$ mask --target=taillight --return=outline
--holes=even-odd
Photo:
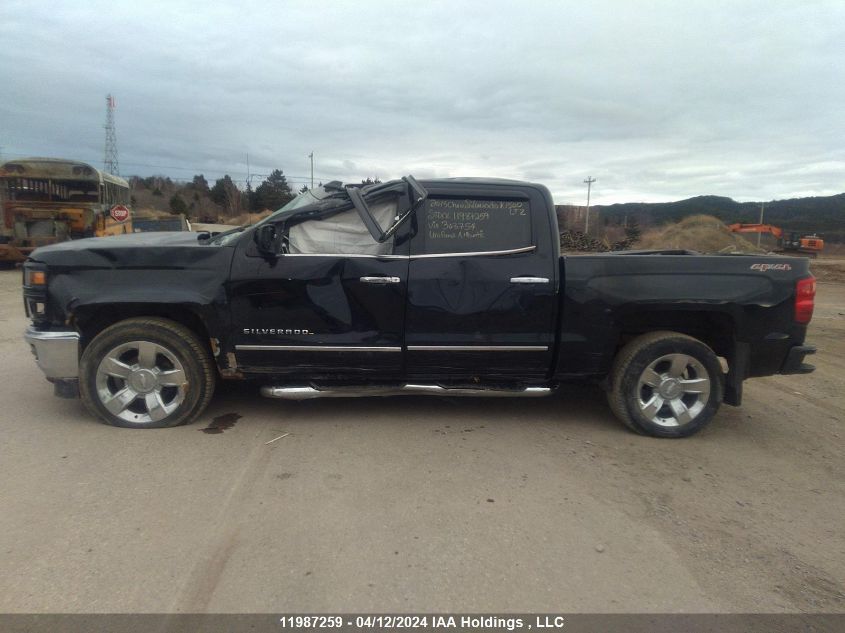
[[[796,285],[796,290],[794,320],[798,323],[808,324],[812,317],[814,309],[814,300],[816,292],[816,281],[814,277],[809,277],[798,281]]]

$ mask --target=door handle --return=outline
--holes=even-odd
[[[521,277],[512,277],[510,280],[511,283],[516,284],[544,284],[549,283],[549,279],[544,277],[538,277],[525,276]]]
[[[401,282],[401,279],[399,277],[387,276],[365,276],[360,278],[360,282],[364,283],[373,284],[377,284],[381,285],[386,284],[396,284]]]

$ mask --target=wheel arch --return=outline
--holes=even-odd
[[[740,318],[736,311],[723,306],[693,306],[646,309],[641,306],[635,311],[623,313],[616,319],[619,335],[614,356],[629,342],[640,335],[659,330],[671,331],[690,336],[699,340],[712,349],[717,356],[725,360],[728,370],[725,376],[724,401],[727,405],[737,406],[741,405],[743,382],[747,374],[748,354],[747,345],[737,340]]]
[[[208,320],[201,306],[188,303],[161,303],[127,302],[128,303],[90,304],[75,307],[73,314],[73,319],[81,335],[80,344],[82,350],[104,329],[114,324],[131,318],[146,317],[156,317],[171,320],[190,329],[210,351],[214,352],[211,340],[214,336],[213,329],[208,326]]]
[[[734,355],[735,339],[737,328],[737,318],[733,313],[727,310],[709,309],[703,306],[691,306],[680,309],[676,308],[670,309],[662,308],[648,309],[640,306],[635,310],[623,313],[616,320],[619,336],[617,342],[617,352],[629,342],[640,335],[656,331],[666,331],[675,332],[696,338],[710,347],[717,355],[725,358],[730,363]]]

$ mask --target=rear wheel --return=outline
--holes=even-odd
[[[685,437],[696,433],[709,423],[721,404],[723,393],[723,377],[718,358],[710,348],[697,339],[676,332],[661,331],[643,335],[629,342],[617,355],[611,372],[608,398],[612,411],[626,426],[639,433],[660,437]]]
[[[132,428],[153,428],[177,426],[191,421],[206,408],[214,389],[215,375],[209,352],[192,331],[175,322],[158,318],[134,318],[117,323],[102,331],[85,349],[80,364],[80,392],[84,403],[89,410],[109,424]]]

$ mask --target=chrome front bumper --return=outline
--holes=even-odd
[[[74,380],[78,378],[79,349],[79,334],[72,331],[40,331],[29,326],[24,335],[24,340],[30,345],[39,367],[48,379],[55,380]]]

